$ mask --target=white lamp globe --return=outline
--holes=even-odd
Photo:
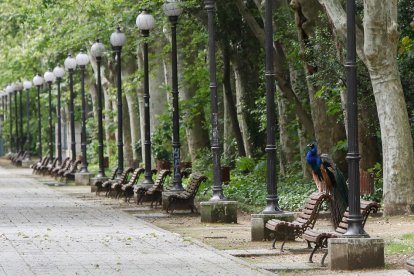
[[[50,71],[46,71],[44,75],[44,78],[47,83],[51,83],[56,80],[54,79],[56,78],[54,74],[49,70]]]
[[[37,74],[33,79],[33,84],[36,86],[41,86],[43,83],[43,79],[40,74]]]
[[[19,91],[23,90],[23,86],[22,83],[18,82],[17,81],[14,85],[14,87],[15,91]]]
[[[99,58],[103,56],[105,51],[105,47],[104,46],[100,41],[100,39],[97,39],[95,43],[92,45],[91,50],[91,55],[96,58]]]
[[[16,84],[15,83],[11,84],[11,85],[13,92],[15,92],[19,89],[16,88],[18,88]]]
[[[14,92],[12,85],[8,85],[5,90],[7,94],[10,94]]]
[[[76,57],[76,61],[77,65],[82,66],[84,66],[88,64],[89,62],[89,58],[87,54],[86,55],[82,49],[79,54]]]
[[[67,58],[66,58],[64,62],[64,67],[65,65],[66,70],[74,70],[76,67],[77,66],[76,59],[72,57],[73,56],[69,54]]]
[[[172,0],[167,0],[165,4],[163,6],[164,14],[169,17],[175,17],[179,16],[182,12],[183,10],[180,5],[180,1]]]
[[[56,66],[53,71],[53,73],[55,76],[55,77],[60,79],[61,78],[64,76],[65,71],[62,67],[58,66]]]
[[[142,11],[137,17],[136,22],[137,27],[141,30],[144,31],[149,31],[153,29],[155,25],[155,20],[153,16],[146,11]]]
[[[121,31],[120,27],[117,27],[117,30],[111,34],[110,39],[111,45],[114,47],[121,47],[125,44],[126,40],[126,38],[125,34]]]
[[[23,87],[27,90],[29,90],[32,86],[32,82],[28,80],[25,80],[23,83]]]

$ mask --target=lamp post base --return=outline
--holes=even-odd
[[[251,241],[258,241],[271,240],[275,237],[270,236],[270,232],[265,226],[267,222],[272,219],[276,219],[289,222],[293,221],[295,217],[293,212],[285,212],[278,214],[251,214]],[[294,240],[294,235],[290,236],[292,237],[288,237],[288,240]],[[281,239],[283,240],[284,236],[281,235]]]
[[[377,269],[384,268],[385,261],[384,260],[384,240],[376,238],[332,238],[328,240],[328,248],[329,270],[349,270],[372,269]]]
[[[200,206],[201,220],[202,223],[237,223],[237,201],[216,201],[214,202],[210,201],[205,202],[200,202]]]
[[[92,174],[88,172],[84,173],[85,172],[80,172],[75,174],[75,185],[80,186],[89,186],[90,184],[90,180],[92,176]]]

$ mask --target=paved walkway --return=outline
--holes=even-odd
[[[20,169],[7,169],[0,167],[0,275],[144,275],[266,275],[267,272],[257,270],[248,264],[226,254],[158,228],[119,210],[74,198],[54,190],[21,173]]]

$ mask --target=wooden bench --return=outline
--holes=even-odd
[[[119,182],[123,183],[126,182],[129,176],[129,175],[133,170],[133,168],[129,167],[125,169],[119,178],[113,180],[109,180],[105,181],[102,185],[102,191],[105,191],[105,196],[109,196],[109,195],[111,192],[112,185],[117,183]]]
[[[128,185],[132,186],[135,185],[139,178],[141,174],[145,171],[143,168],[139,168],[135,169],[135,170],[131,168],[132,175],[130,179],[126,178],[125,181],[123,181],[117,182],[112,184],[111,189],[115,194],[115,198],[117,198],[121,197],[124,193],[125,189],[121,189],[125,186],[129,186]]]
[[[122,185],[120,189],[121,190],[120,193],[124,196],[125,200],[125,202],[130,202],[130,199],[133,197],[134,193],[134,188],[141,174],[142,174],[146,171],[145,170],[144,168],[139,168],[135,169],[132,176],[128,182],[128,183]]]
[[[151,208],[153,207],[153,203],[156,202],[156,206],[160,203],[161,203],[163,187],[164,182],[166,177],[171,174],[171,170],[162,170],[158,173],[157,178],[152,187],[148,188],[143,187],[141,186],[136,190],[137,198],[137,204],[141,203],[142,204],[144,200],[144,199],[152,201],[151,202]]]
[[[66,157],[59,166],[57,166],[49,171],[49,174],[55,176],[56,176],[57,172],[62,169],[65,168],[70,161],[70,157]]]
[[[327,240],[330,238],[338,238],[345,234],[348,227],[349,207],[344,214],[341,221],[339,225],[335,230],[335,232],[322,232],[311,229],[306,230],[303,234],[302,238],[307,241],[308,244],[313,243],[315,244],[314,248],[309,257],[309,262],[312,263],[313,261],[312,259],[315,252],[320,248],[327,248]],[[361,214],[363,219],[362,223],[362,227],[364,227],[367,219],[370,213],[376,213],[381,206],[377,203],[378,202],[361,200],[360,204]],[[324,266],[324,261],[326,257],[328,252],[325,253],[321,261],[321,265]]]
[[[75,180],[75,172],[76,174],[79,170],[79,168],[78,168],[81,164],[82,163],[81,160],[76,160],[76,161],[72,163],[69,169],[63,173],[62,178],[65,178],[66,181],[71,180]]]
[[[12,162],[13,162],[15,166],[20,167],[22,166],[22,163],[24,159],[26,159],[29,154],[29,152],[28,151],[24,151],[23,154],[21,154],[15,158]]]
[[[58,162],[58,159],[56,158],[54,159],[52,160],[54,161],[50,161],[49,159],[49,163],[45,165],[40,168],[40,173],[43,175],[47,175],[50,169],[52,169],[56,167]]]
[[[197,211],[194,203],[194,199],[197,193],[199,187],[202,182],[207,180],[207,177],[205,176],[193,173],[190,178],[187,186],[185,191],[178,193],[169,195],[167,198],[167,205],[166,212],[171,211],[172,214],[175,209],[190,209],[193,214],[195,209]]]
[[[63,176],[65,172],[70,170],[70,169],[73,164],[72,160],[68,160],[70,161],[67,161],[65,165],[60,167],[59,169],[53,171],[54,176],[57,177],[63,177]]]
[[[36,163],[31,166],[32,170],[33,169],[32,173],[35,174],[37,174],[41,166],[46,165],[49,159],[49,157],[44,157],[41,159]]]
[[[98,180],[93,184],[97,187],[96,193],[94,194],[99,195],[100,195],[100,193],[103,189],[102,185],[104,181]],[[110,176],[109,180],[115,180],[116,177],[118,172],[118,167],[116,167],[112,172],[111,176]]]
[[[313,228],[320,210],[323,202],[330,199],[329,194],[316,192],[310,195],[303,208],[302,211],[294,221],[290,222],[274,219],[268,221],[265,226],[270,231],[279,233],[284,237],[280,250],[283,252],[284,245],[289,237],[293,235],[296,238],[300,237],[306,229]],[[272,244],[272,248],[275,248],[276,236]]]
[[[414,257],[409,259],[408,259],[406,263],[405,268],[412,274],[414,274]]]

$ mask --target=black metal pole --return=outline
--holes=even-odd
[[[38,125],[38,140],[37,144],[38,148],[38,153],[39,159],[42,159],[42,136],[41,131],[42,133],[41,125],[42,117],[41,119],[40,102],[40,91],[41,87],[39,84],[37,87],[37,107]]]
[[[15,113],[15,136],[14,140],[16,141],[15,145],[16,147],[16,152],[17,154],[20,150],[20,145],[19,132],[18,119],[18,115],[17,98],[17,91],[15,91],[14,94]]]
[[[88,167],[87,158],[87,150],[86,145],[87,147],[86,134],[86,110],[87,106],[86,105],[85,86],[84,82],[85,76],[85,67],[86,66],[83,65],[79,66],[80,70],[81,86],[82,110],[81,113],[82,117],[81,136],[81,140],[82,160],[82,164],[80,172],[83,173],[88,173],[88,170],[87,165]]]
[[[214,0],[204,0],[205,8],[207,12],[208,16],[208,39],[209,55],[208,53],[209,61],[210,83],[211,105],[211,115],[212,131],[211,146],[213,162],[213,195],[210,201],[215,201],[226,200],[223,193],[222,182],[222,176],[220,160],[221,153],[220,142],[220,138],[218,116],[218,98],[217,91],[216,68],[216,56],[215,58],[216,50],[215,42],[214,19],[214,13],[215,11]]]
[[[23,125],[23,109],[22,98],[22,94],[23,90],[19,90],[19,116],[20,132],[19,130],[20,136],[20,151],[24,151],[24,142]]]
[[[98,106],[98,110],[97,108],[98,114],[98,154],[99,168],[97,176],[97,178],[100,178],[105,177],[104,160],[104,154],[103,133],[103,125],[102,104],[102,93],[101,72],[101,64],[102,58],[100,57],[96,57],[97,65],[97,78]]]
[[[144,140],[145,148],[145,168],[144,179],[141,185],[151,185],[154,183],[152,179],[151,162],[151,150],[150,127],[150,116],[149,97],[150,99],[149,90],[149,77],[148,54],[148,43],[145,39],[143,44],[144,64],[144,130],[145,142]],[[144,38],[149,37],[149,31],[143,29],[142,34]]]
[[[27,133],[26,148],[27,152],[26,159],[29,160],[31,159],[30,146],[31,148],[30,141],[30,118],[29,101],[29,97],[30,89],[26,89],[26,129]]]
[[[8,94],[9,106],[8,104],[9,112],[9,125],[10,129],[9,133],[10,151],[12,154],[14,145],[13,140],[13,132],[12,111],[12,95],[10,94]]]
[[[57,105],[57,122],[58,126],[57,135],[57,156],[59,164],[62,164],[62,148],[61,139],[62,141],[61,132],[62,127],[61,122],[61,87],[60,82],[61,84],[61,78],[56,78],[57,88],[57,94],[58,98]]]
[[[114,47],[116,55],[117,65],[117,117],[118,129],[117,133],[118,139],[118,167],[117,174],[119,178],[123,174],[124,168],[123,139],[123,119],[122,112],[123,108],[122,99],[122,76],[121,55],[122,47]]]
[[[267,158],[267,193],[266,200],[267,204],[262,213],[267,214],[273,214],[282,212],[278,204],[276,168],[276,143],[275,145],[276,137],[276,121],[275,99],[274,95],[275,91],[275,78],[273,62],[273,19],[272,0],[266,0],[265,23],[265,36],[266,42],[265,46],[266,50],[266,68],[265,72],[266,84],[267,120],[267,142],[266,146]]]
[[[357,91],[356,52],[356,39],[355,14],[356,10],[355,5],[355,0],[347,0],[347,58],[345,66],[347,70],[347,87],[348,129],[348,153],[346,158],[348,162],[349,180],[349,208],[348,227],[347,231],[344,235],[348,237],[354,237],[359,238],[368,237],[362,226],[362,216],[360,212],[360,194],[359,171],[359,162],[360,158],[358,146],[358,114]]]
[[[50,162],[53,162],[53,134],[52,115],[52,99],[51,94],[52,86],[52,82],[48,82],[48,105],[49,109],[48,112],[49,134],[49,152]]]
[[[76,151],[75,130],[74,111],[74,99],[73,80],[73,69],[68,69],[69,75],[69,81],[70,97],[69,106],[70,122],[71,142],[71,151],[72,155],[71,158],[73,162],[76,160]]]
[[[177,49],[176,32],[176,28],[178,20],[178,16],[170,16],[171,28],[172,47],[171,51],[172,65],[172,86],[173,108],[173,144],[172,142],[173,150],[173,166],[174,170],[173,179],[173,183],[171,191],[183,191],[184,189],[182,185],[181,173],[180,164],[180,152],[179,117],[179,101],[178,80]]]

